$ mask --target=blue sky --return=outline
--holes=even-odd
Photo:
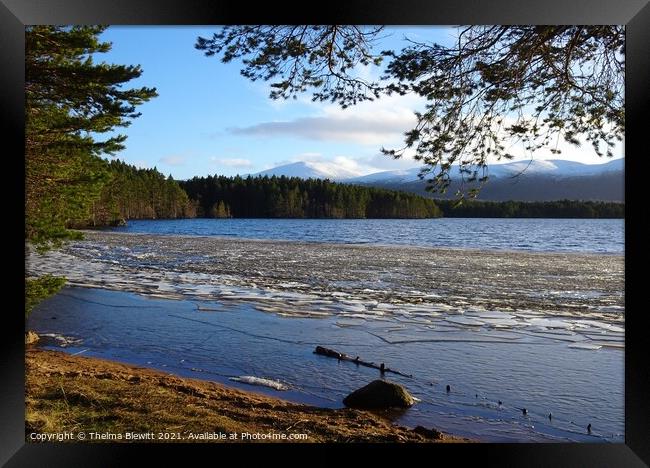
[[[110,26],[100,38],[113,44],[111,52],[96,55],[95,61],[142,66],[143,75],[127,85],[156,87],[160,96],[138,107],[142,115],[129,126],[117,131],[127,135],[126,148],[116,157],[140,167],[153,167],[178,179],[214,174],[232,175],[254,173],[282,164],[299,161],[310,161],[342,168],[359,175],[380,171],[416,167],[417,163],[409,158],[394,160],[380,153],[380,147],[397,148],[401,146],[403,133],[416,122],[412,111],[424,109],[424,100],[415,96],[389,97],[343,110],[331,103],[312,103],[307,95],[296,100],[274,101],[268,98],[268,84],[248,81],[239,74],[240,63],[222,64],[218,57],[207,57],[193,47],[198,36],[211,37],[217,26],[191,27],[168,27]],[[386,49],[404,46],[404,36],[415,40],[446,43],[453,37],[454,29],[438,27],[390,27],[379,47]],[[561,158],[590,163],[605,163],[586,144],[584,149],[564,148]],[[549,152],[539,152],[534,159],[559,159]],[[616,154],[623,154],[622,147],[618,147]],[[528,158],[522,153],[520,159]]]

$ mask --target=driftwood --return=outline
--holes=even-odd
[[[315,347],[314,354],[335,358],[341,361],[347,361],[355,363],[355,364],[380,370],[381,374],[388,372],[406,377],[412,378],[412,375],[407,374],[385,367],[383,362],[379,365],[369,362],[361,360],[358,356],[354,358],[344,353],[341,353],[332,349],[327,348],[320,346]]]

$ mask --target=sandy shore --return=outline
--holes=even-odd
[[[246,442],[251,441],[312,442],[464,442],[468,440],[445,435],[424,435],[409,429],[393,425],[379,413],[347,409],[325,409],[296,404],[250,392],[239,391],[211,382],[183,378],[153,370],[99,359],[77,356],[29,347],[26,352],[26,440],[33,443],[38,434],[73,433],[75,438],[66,441],[78,442],[77,434],[84,432],[86,442],[132,442],[138,437],[140,441],[163,442]]]

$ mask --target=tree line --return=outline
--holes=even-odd
[[[69,220],[67,227],[81,228],[122,225],[126,220],[141,219],[222,218],[429,218],[441,217],[494,218],[624,218],[624,203],[566,200],[537,202],[511,201],[506,202],[466,200],[459,204],[457,200],[444,200],[427,198],[414,194],[392,190],[338,183],[320,179],[305,179],[283,176],[233,177],[219,176],[195,177],[186,181],[175,181],[171,175],[166,177],[156,169],[141,169],[117,159],[106,163],[108,179],[85,217]]]
[[[625,203],[612,202],[565,200],[537,202],[511,201],[501,202],[488,201],[466,200],[460,205],[455,200],[435,200],[445,217],[492,218],[624,218],[625,210]]]
[[[219,218],[227,217],[244,218],[432,218],[443,215],[434,201],[414,194],[382,189],[338,183],[320,179],[305,179],[283,176],[229,177],[215,175],[204,177],[195,177],[189,180],[180,182],[180,186],[186,191],[188,196],[197,203],[197,216]]]
[[[196,216],[196,204],[190,200],[186,193],[170,174],[167,178],[155,168],[151,169],[142,169],[118,160],[114,160],[107,163],[110,179],[102,188],[99,198],[93,201],[87,217],[70,221],[68,227],[93,227],[124,224],[128,219],[167,219],[192,218]]]

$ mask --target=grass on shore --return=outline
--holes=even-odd
[[[455,442],[462,439],[421,433],[394,425],[379,415],[364,411],[349,409],[325,409],[291,403],[261,395],[228,388],[215,383],[182,378],[149,369],[102,360],[31,348],[26,351],[26,437],[29,442],[29,433],[96,432],[117,434],[126,432],[149,433],[165,432],[182,434],[186,443],[188,433],[220,432],[228,434],[257,433],[307,433],[307,442]]]

